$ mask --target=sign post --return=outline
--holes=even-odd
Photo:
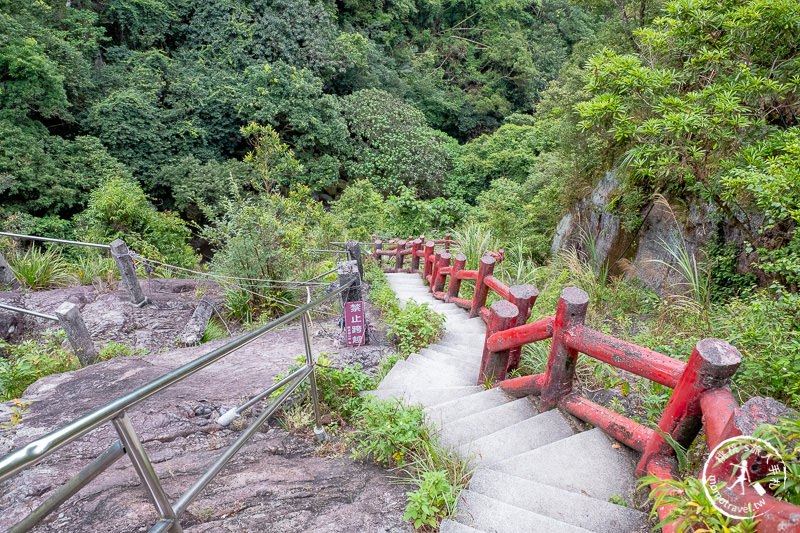
[[[366,324],[364,310],[364,301],[354,301],[345,303],[344,307],[346,346],[357,346],[364,345],[366,340]]]

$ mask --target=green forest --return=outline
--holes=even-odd
[[[306,279],[326,267],[307,250],[332,240],[382,238],[451,232],[480,249],[507,249],[504,274],[511,282],[541,278],[540,285],[578,283],[571,259],[586,268],[600,307],[624,314],[626,299],[652,321],[669,303],[619,275],[619,265],[597,264],[591,253],[597,235],[584,235],[581,253],[551,258],[550,247],[558,220],[611,169],[620,181],[606,209],[620,216],[625,230],[641,226],[643,206],[664,197],[678,214],[696,199],[714,207],[715,224],[737,227],[740,242],[727,242],[722,232],[696,257],[685,257],[690,323],[675,324],[676,331],[715,334],[778,353],[748,379],[751,392],[767,392],[796,403],[800,395],[800,382],[774,370],[797,367],[798,282],[800,278],[800,130],[797,114],[800,103],[800,6],[792,0],[610,0],[391,0],[386,2],[283,0],[113,0],[105,1],[0,0],[0,230],[105,243],[121,236],[141,256],[175,265],[273,279]],[[229,297],[232,314],[245,321],[286,309],[275,302],[240,293]],[[31,262],[39,252],[2,242],[13,263]],[[98,270],[103,262],[71,249],[62,260]],[[686,357],[686,346],[662,331],[663,350]],[[291,301],[293,295],[280,293],[276,301]]]
[[[589,324],[599,330],[686,361],[698,339],[713,336],[731,341],[744,355],[733,386],[739,401],[766,394],[797,410],[800,404],[800,4],[795,0],[139,0],[0,0],[0,231],[101,243],[121,238],[150,265],[139,264],[142,276],[177,275],[176,268],[271,280],[331,280],[336,258],[312,253],[333,241],[442,236],[451,232],[474,269],[485,250],[506,250],[495,274],[507,284],[534,283],[541,292],[531,320],[553,313],[561,288],[572,284],[589,292]],[[714,231],[697,251],[671,246],[669,269],[682,280],[676,293],[654,291],[632,276],[631,247],[614,265],[595,254],[600,233],[582,227],[575,246],[551,253],[558,223],[610,173],[617,180],[602,211],[618,216],[622,230],[636,236],[653,205],[664,204],[680,229],[697,205],[704,205]],[[90,250],[26,245],[0,237],[0,249],[26,289],[33,290],[113,277],[114,261]],[[657,421],[670,394],[666,387],[620,375],[612,368],[581,358],[577,376],[584,387],[619,391],[605,405],[646,424]],[[304,302],[306,293],[270,286],[253,291],[226,287],[226,318],[248,328]],[[526,346],[517,376],[542,372],[547,359],[547,348]]]

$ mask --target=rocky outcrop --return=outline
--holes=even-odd
[[[641,226],[629,232],[622,227],[620,215],[612,208],[619,184],[615,172],[609,171],[597,184],[591,194],[580,201],[559,222],[551,249],[553,255],[560,250],[575,248],[589,256],[587,241],[592,240],[594,247],[594,257],[588,259],[598,264],[607,264],[612,272],[621,273],[640,280],[659,294],[668,286],[671,292],[686,291],[684,280],[670,265],[676,266],[676,261],[668,249],[685,247],[692,256],[700,261],[703,248],[715,235],[718,230],[716,207],[691,197],[687,203],[669,202],[663,198],[652,198],[641,210]]]
[[[114,341],[152,352],[175,348],[182,330],[189,321],[198,304],[196,291],[203,282],[179,279],[140,280],[142,287],[151,304],[138,308],[130,304],[123,288],[113,289],[103,286],[80,286],[54,290],[27,292],[13,291],[0,292],[0,300],[14,306],[52,315],[63,302],[70,302],[77,305],[91,337],[97,345]],[[0,338],[16,342],[25,338],[34,338],[43,331],[59,327],[59,323],[0,309]],[[211,306],[222,305],[222,297],[216,293],[212,286],[203,285],[202,289],[209,293],[204,297]]]
[[[407,487],[392,484],[384,471],[340,457],[344,448],[318,447],[313,439],[289,435],[275,423],[258,433],[189,508],[183,522],[185,532],[238,531],[268,532],[329,531],[405,532],[412,530],[402,519]],[[240,423],[223,428],[214,422],[219,414],[274,383],[276,375],[285,372],[304,348],[300,329],[295,325],[276,330],[236,351],[220,361],[133,407],[128,414],[168,495],[174,501],[240,433]],[[221,340],[195,347],[136,357],[122,357],[64,374],[48,376],[29,387],[22,399],[30,410],[15,428],[0,429],[0,455],[31,441],[133,389],[229,341]],[[129,532],[145,530],[156,521],[155,511],[126,457],[122,458],[52,515],[37,531],[102,531]],[[9,528],[117,439],[109,423],[0,485],[0,531]],[[336,325],[316,324],[312,344],[317,353],[339,351],[338,339],[329,332]],[[9,422],[12,403],[0,404],[0,423]],[[259,411],[245,419],[245,426]]]

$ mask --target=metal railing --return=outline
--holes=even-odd
[[[38,241],[43,242],[50,242],[73,245],[106,249],[111,249],[111,246],[106,244],[91,243],[79,241],[75,241],[60,239],[36,236],[17,234],[5,232],[0,232],[0,236],[4,236],[17,239]]]
[[[315,415],[315,433],[319,436],[324,434],[320,424],[314,365],[306,314],[314,308],[346,291],[352,283],[347,283],[334,291],[302,306],[265,325],[141,386],[72,422],[0,458],[0,482],[4,481],[107,422],[111,422],[119,437],[117,441],[10,530],[15,533],[29,530],[122,456],[127,454],[157,510],[159,519],[149,532],[168,531],[181,533],[180,516],[189,505],[299,385],[308,377]],[[282,385],[285,389],[183,495],[173,505],[169,500],[127,415],[129,409],[153,395],[177,383],[216,362],[274,329],[299,318],[301,322],[305,351],[305,365],[256,397],[261,398],[268,396]],[[236,415],[257,402],[251,400],[236,410]]]
[[[6,304],[0,303],[0,309],[5,309],[11,311],[25,314],[44,319],[55,321],[59,321],[59,318],[57,316],[45,314],[30,310],[13,306]]]

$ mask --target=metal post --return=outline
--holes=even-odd
[[[82,366],[87,366],[92,364],[96,361],[97,355],[92,339],[78,309],[77,305],[71,302],[64,302],[54,311],[57,317],[61,326],[66,333],[69,342]]]
[[[462,280],[457,278],[457,273],[465,269],[464,268],[466,263],[466,256],[460,253],[455,256],[455,260],[453,264],[447,294],[444,300],[449,302],[452,298],[458,297],[461,283]]]
[[[306,313],[304,313],[301,318],[304,344],[306,356],[306,365],[312,368],[309,378],[315,421],[314,433],[319,442],[324,442],[329,439],[322,424],[320,415],[318,393],[317,389],[315,364],[312,353]]]
[[[515,285],[509,288],[510,296],[509,301],[518,307],[519,315],[510,327],[520,326],[526,324],[530,316],[532,308],[539,293],[535,287],[529,284],[523,285]],[[521,356],[521,347],[510,349],[509,355],[507,372],[508,371],[518,368]]]
[[[725,388],[729,386],[731,378],[741,363],[742,359],[740,352],[726,341],[712,338],[707,338],[698,342],[670,398],[659,423],[661,431],[668,434],[684,448],[689,448],[702,426],[701,398],[706,391]],[[648,442],[639,464],[639,473],[646,472],[650,461],[659,456],[674,455],[674,451],[661,434],[655,433]]]
[[[492,334],[509,328],[516,320],[519,313],[517,306],[505,300],[498,300],[491,305],[489,323],[487,328],[478,380],[478,384],[491,384],[496,381],[501,381],[505,378],[508,362],[509,350],[490,352],[486,342]]]
[[[484,281],[485,277],[492,275],[496,260],[494,257],[487,255],[481,258],[476,283],[470,314],[470,318],[480,316],[480,312],[485,304],[488,293],[488,287]]]
[[[401,240],[396,243],[395,254],[395,266],[394,268],[395,272],[401,272],[403,268],[404,256],[401,254],[405,246],[406,242],[405,240]]]
[[[359,277],[362,281],[364,278],[364,273],[362,260],[360,243],[358,241],[350,240],[345,243],[346,252],[347,251],[349,260],[356,261],[359,273]]]
[[[433,265],[431,263],[431,257],[434,255],[435,245],[433,241],[427,241],[425,244],[424,254],[424,258],[423,279],[425,283],[430,283],[430,275],[433,269]]]
[[[439,259],[436,278],[433,281],[432,288],[432,292],[439,292],[443,291],[446,278],[446,274],[442,274],[442,269],[450,266],[451,256],[448,252],[444,252],[439,255]]]
[[[134,264],[124,240],[118,239],[111,243],[111,250],[119,271],[123,285],[127,291],[133,305],[140,307],[149,302],[143,292],[136,276]]]
[[[579,288],[568,287],[563,290],[559,300],[554,320],[550,354],[548,360],[541,397],[542,409],[549,410],[556,407],[560,399],[571,392],[577,358],[577,351],[568,347],[564,338],[573,328],[584,323],[588,302],[588,294]]]
[[[173,533],[182,533],[182,528],[178,522],[177,517],[144,449],[125,411],[112,419],[112,423],[119,436],[127,454],[131,461],[135,470],[145,487],[157,510],[159,518],[173,520],[173,524],[170,530]]]

